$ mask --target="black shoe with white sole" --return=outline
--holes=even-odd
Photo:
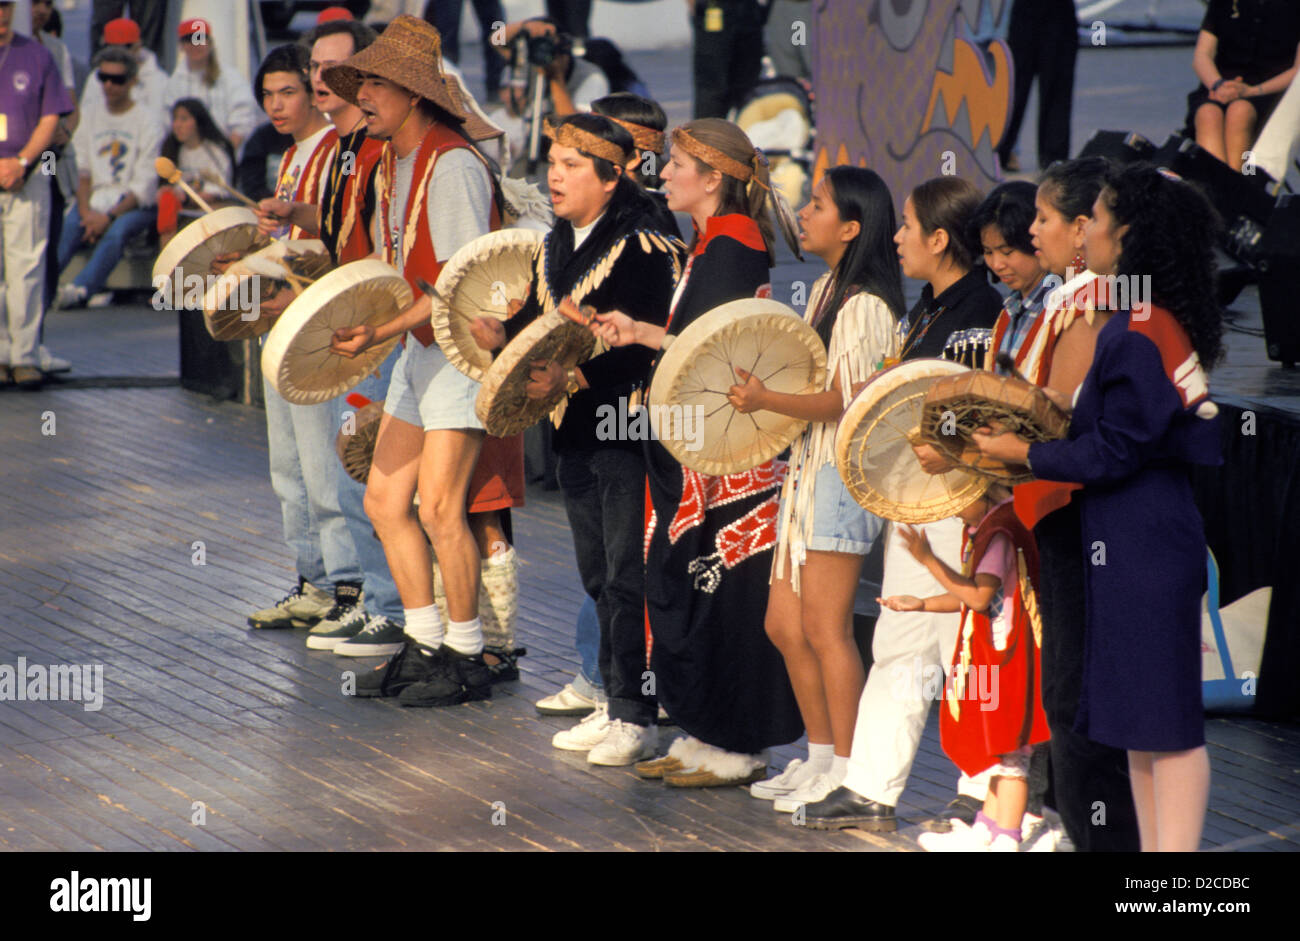
[[[404,633],[404,625],[386,617],[372,618],[358,633],[337,643],[333,648],[335,653],[342,656],[356,657],[394,655],[399,653],[408,639]]]

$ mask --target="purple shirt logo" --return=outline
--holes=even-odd
[[[17,93],[22,94],[31,86],[31,77],[29,73],[25,71],[19,70],[14,73],[13,78],[13,87]]]

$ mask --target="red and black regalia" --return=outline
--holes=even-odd
[[[647,528],[646,605],[652,640],[651,666],[662,706],[686,733],[707,744],[731,752],[750,754],[797,739],[804,730],[782,656],[765,634],[764,622],[781,487],[787,465],[773,459],[746,472],[714,478],[684,468],[656,440],[648,443],[647,465],[650,512]],[[709,218],[704,232],[699,234],[669,318],[667,333],[673,337],[703,314],[720,304],[758,295],[769,280],[769,259],[758,224],[747,215],[731,214]]]

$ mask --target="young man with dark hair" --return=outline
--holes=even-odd
[[[286,543],[295,551],[298,583],[277,605],[250,614],[248,625],[261,630],[311,626],[321,621],[344,621],[360,607],[363,575],[355,543],[340,504],[339,462],[330,460],[338,427],[335,404],[295,405],[284,400],[263,377],[271,481],[282,508]],[[253,90],[276,129],[294,138],[280,161],[275,195],[259,204],[260,225],[267,234],[280,235],[286,227],[271,209],[282,203],[317,203],[330,172],[337,133],[314,106],[307,71],[308,55],[300,46],[286,45],[272,49],[258,70]],[[287,287],[259,305],[262,316],[278,316],[295,296]],[[287,228],[292,238],[306,237],[302,227],[290,223]]]
[[[583,586],[596,605],[600,628],[599,662],[608,700],[574,728],[557,733],[552,742],[559,749],[587,752],[591,764],[623,767],[654,753],[657,706],[653,690],[645,686],[646,648],[644,621],[644,441],[611,439],[608,428],[629,427],[630,410],[648,374],[654,353],[644,346],[609,349],[567,372],[555,363],[533,369],[528,395],[544,398],[565,387],[571,395],[553,441],[558,457],[557,478],[563,492]],[[601,311],[616,309],[662,326],[666,322],[679,264],[680,243],[663,235],[656,223],[656,207],[625,170],[636,153],[630,131],[597,114],[576,114],[549,124],[548,182],[557,221],[536,261],[533,281],[520,311],[503,325],[484,317],[473,325],[477,342],[495,349],[565,297]]]

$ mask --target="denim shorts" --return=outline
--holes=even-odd
[[[466,376],[453,366],[436,343],[426,347],[410,336],[394,367],[384,409],[387,414],[427,431],[443,429],[480,429],[484,427],[475,414],[475,405],[480,383]]]
[[[833,461],[818,468],[814,488],[814,504],[811,536],[806,535],[805,550],[835,552],[866,556],[883,529],[884,521],[860,506],[849,493],[840,476],[836,465]],[[784,537],[778,532],[778,540]]]

